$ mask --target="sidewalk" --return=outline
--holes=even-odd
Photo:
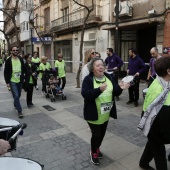
[[[91,135],[86,122],[83,118],[83,99],[79,88],[76,88],[76,74],[70,73],[67,74],[67,81],[65,91],[68,100],[62,100],[61,98],[57,98],[56,102],[52,102],[41,95],[41,81],[38,82],[40,89],[38,90],[34,90],[33,102],[35,106],[32,108],[27,108],[25,98],[25,91],[22,92],[21,101],[24,117],[23,119],[18,119],[17,114],[14,110],[13,101],[11,94],[6,88],[2,71],[0,71],[0,117],[14,119],[22,123],[27,123],[27,127],[24,131],[24,136],[19,136],[17,144],[17,150],[7,154],[16,157],[28,158],[38,162],[44,165],[44,170],[95,170],[99,169],[104,170],[140,170],[138,163],[147,139],[145,138],[141,132],[137,131],[137,126],[139,122],[142,109],[143,98],[142,95],[142,90],[147,87],[140,83],[140,98],[138,107],[134,107],[134,105],[126,105],[128,98],[128,92],[126,89],[120,97],[120,101],[117,101],[118,120],[110,119],[106,135],[101,148],[104,158],[100,161],[100,165],[98,166],[93,165],[90,161],[90,139]],[[44,108],[45,105],[49,105],[56,110],[49,111]],[[167,147],[167,153],[169,153],[170,149]],[[151,166],[156,167],[152,161]],[[170,164],[168,161],[168,165],[170,169]]]

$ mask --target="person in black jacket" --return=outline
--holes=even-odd
[[[35,63],[30,62],[32,61],[32,57],[29,53],[24,56],[26,62],[25,65],[25,71],[26,69],[25,76],[24,89],[27,93],[26,97],[27,105],[28,107],[32,107],[33,105],[32,101],[33,91],[34,86],[38,85],[37,84],[37,67],[33,64]]]
[[[118,96],[122,93],[122,89],[126,89],[131,85],[128,85],[130,84],[124,85],[121,81],[119,85],[115,83],[114,79],[108,74],[104,73],[105,67],[103,60],[98,58],[93,58],[89,64],[88,66],[90,73],[90,74],[85,77],[83,81],[81,93],[84,99],[84,118],[87,122],[90,128],[92,133],[91,144],[91,160],[95,165],[99,164],[99,158],[102,158],[102,154],[100,151],[100,147],[104,138],[109,119],[111,117],[115,119],[117,119],[117,115],[115,101],[113,97]]]
[[[18,117],[21,118],[23,117],[21,105],[19,100],[21,95],[23,81],[24,79],[25,68],[24,63],[22,58],[18,57],[18,47],[14,46],[11,50],[11,55],[6,61],[4,69],[4,76],[6,84],[9,89],[10,86],[13,95],[14,101],[14,106],[16,109],[18,113]]]

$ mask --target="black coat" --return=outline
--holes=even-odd
[[[30,77],[32,76],[33,80],[33,85],[36,86],[37,84],[37,71],[37,67],[33,64],[35,63],[31,63],[31,68],[27,62],[25,64],[25,81],[23,87],[24,90],[27,91],[28,83],[29,85]],[[34,76],[33,77],[32,74],[35,73],[36,75]]]
[[[10,82],[10,80],[12,76],[12,60],[11,62],[12,57],[11,56],[6,60],[5,65],[4,72],[4,76],[6,84],[9,84]],[[21,71],[20,82],[23,83],[24,79],[25,68],[24,63],[22,58],[18,57],[21,63]]]
[[[81,93],[84,99],[84,119],[87,120],[91,120],[93,121],[98,120],[98,115],[97,108],[95,100],[102,92],[101,93],[100,88],[95,88],[94,90],[93,79],[93,73],[91,73],[83,79],[82,89]],[[110,112],[110,116],[115,119],[117,119],[117,114],[116,107],[115,103],[114,96],[119,96],[122,92],[122,90],[119,85],[115,83],[115,82],[109,74],[105,73],[104,73],[107,78],[112,82],[113,86],[113,95],[112,93],[113,99],[112,98],[113,104],[113,106]]]

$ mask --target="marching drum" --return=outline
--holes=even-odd
[[[143,89],[143,99],[145,99],[145,97],[148,91],[148,88],[144,88],[146,89]]]
[[[129,83],[130,83],[130,87],[131,86],[135,84],[134,79],[136,77],[132,76],[127,76],[122,79],[123,83],[126,83],[124,84]]]
[[[0,117],[0,139],[3,139],[8,141],[11,137],[19,128],[20,123],[18,121],[10,119]],[[10,143],[11,147],[8,151],[9,151],[9,152],[16,149],[16,147],[17,137]],[[17,128],[14,128],[15,127]]]
[[[43,165],[41,165],[38,163],[32,160],[27,159],[23,158],[7,157],[1,157],[0,160],[0,166],[2,170],[41,170],[43,169]]]

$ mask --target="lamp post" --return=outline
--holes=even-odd
[[[115,30],[115,53],[118,54],[118,49],[119,45],[118,47],[119,41],[119,24],[118,26],[119,22],[118,24],[119,20],[119,0],[116,0],[116,6],[115,10],[116,16],[115,27],[116,25]]]

